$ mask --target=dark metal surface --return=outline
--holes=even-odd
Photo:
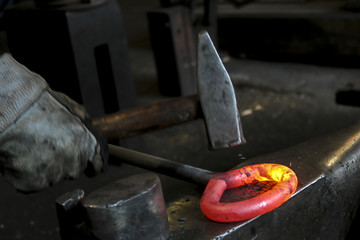
[[[152,48],[154,52],[158,78],[159,88],[162,93],[168,95],[185,96],[197,93],[196,76],[196,53],[195,40],[191,20],[191,14],[188,7],[180,6],[173,6],[168,8],[152,11],[147,14],[151,39]]]
[[[218,0],[205,0],[203,4],[203,15],[200,20],[196,20],[193,7],[199,3],[188,0],[181,1],[173,0],[161,0],[162,9],[151,11],[147,13],[152,47],[154,54],[159,82],[159,87],[161,92],[166,95],[180,95],[185,96],[197,93],[196,76],[196,67],[195,63],[196,59],[196,37],[194,33],[200,30],[207,30],[210,34],[217,46],[217,14]]]
[[[357,11],[357,13],[360,9],[360,1],[358,0],[347,0],[346,3],[345,7],[347,7],[345,8],[351,11]]]
[[[60,233],[62,239],[84,239],[85,237],[81,229],[81,224],[83,224],[85,219],[84,214],[85,213],[81,207],[80,209],[80,201],[84,199],[85,195],[84,190],[79,189],[69,192],[68,192],[57,198],[55,202],[57,215],[59,223]]]
[[[344,239],[356,211],[360,194],[360,123],[339,131],[316,139],[311,140],[287,149],[274,153],[248,160],[247,162],[236,167],[258,163],[277,163],[290,167],[297,174],[299,181],[298,189],[291,199],[280,207],[268,213],[250,220],[231,224],[223,224],[212,222],[204,217],[199,208],[200,192],[195,192],[169,204],[168,211],[171,231],[174,239],[311,239]],[[185,219],[180,224],[179,219]]]
[[[67,6],[65,7],[69,7],[71,5],[72,9],[73,7],[78,9],[87,8],[90,2],[93,5],[98,5],[106,2],[108,0],[34,0],[35,3],[37,7],[42,8],[57,8]]]
[[[168,176],[177,178],[191,182],[199,184],[206,185],[211,178],[215,176],[216,173],[210,171],[184,164],[158,157],[143,153],[109,144],[109,152],[110,156],[117,157],[119,161],[163,174]]]
[[[304,1],[296,4],[286,1],[280,1],[275,3],[255,1],[241,8],[229,8],[226,4],[220,7],[219,13],[218,30],[220,46],[230,51],[234,56],[245,57],[249,59],[257,59],[286,62],[293,61],[315,64],[351,67],[359,67],[359,43],[360,39],[358,31],[360,20],[358,12],[354,11],[358,2],[354,1]],[[351,9],[352,2],[354,10]]]
[[[335,88],[343,88],[347,83],[359,81],[359,69],[337,69],[287,63],[274,63],[244,60],[240,61],[231,58],[228,64],[232,64],[232,69],[227,68],[232,79],[238,87],[241,112],[247,113],[242,120],[248,143],[238,148],[225,151],[208,151],[205,132],[202,121],[196,121],[176,127],[165,129],[141,136],[145,139],[145,152],[158,156],[217,171],[224,171],[247,159],[287,147],[313,137],[345,126],[360,118],[359,109],[337,105],[334,101]],[[45,240],[60,239],[57,219],[54,207],[54,199],[66,192],[78,188],[91,192],[98,188],[123,177],[143,171],[123,163],[120,167],[111,165],[106,173],[91,179],[83,178],[71,181],[64,181],[40,193],[29,195],[18,193],[1,179],[0,184],[2,192],[0,202],[0,235],[2,240],[25,239]],[[125,1],[121,1],[127,33],[132,37],[132,67],[138,90],[142,94],[140,101],[145,104],[165,99],[158,95],[155,70],[153,66],[153,56],[145,40],[147,31],[145,11],[158,6],[158,0]],[[327,227],[322,227],[318,222],[325,211],[317,208],[322,201],[321,195],[326,197],[314,183],[314,189],[307,188],[302,201],[308,205],[296,210],[290,218],[282,219],[286,212],[284,206],[278,209],[276,214],[270,213],[261,217],[272,231],[279,234],[274,239],[287,229],[286,224],[297,223],[301,220],[300,212],[304,215],[313,215],[308,226],[300,225],[304,232],[308,230],[316,234],[305,239],[316,239],[316,235],[321,231],[327,231]],[[219,230],[230,230],[238,228],[240,224],[228,225],[209,223],[208,228],[203,230],[205,220],[197,204],[192,201],[203,192],[201,189],[188,198],[185,196],[177,201],[188,213],[184,214],[173,206],[172,228],[178,231],[176,237],[186,239],[202,238],[195,232]],[[161,176],[165,199],[170,202],[184,194],[190,193],[194,186],[165,176]],[[245,238],[262,239],[261,227],[264,223],[259,221],[256,225],[250,225],[242,230]],[[307,156],[302,154],[291,156],[299,161],[298,157]],[[193,235],[189,234],[190,226],[193,230]],[[324,91],[328,93],[328,97],[323,96]],[[315,208],[307,208],[310,203]],[[311,158],[317,163],[317,157]],[[287,239],[296,239],[295,235]],[[218,235],[225,231],[217,231]],[[292,204],[294,198],[287,204]],[[330,205],[332,210],[338,210]],[[354,224],[356,229],[360,225]],[[197,225],[199,220],[204,221]],[[210,236],[207,232],[204,237]],[[184,234],[180,234],[183,228]],[[339,237],[334,235],[333,239]]]
[[[67,7],[42,9],[37,7],[31,2],[26,1],[14,5],[5,12],[5,18],[9,50],[17,60],[46,79],[50,85],[52,89],[63,92],[85,106],[90,115],[94,117],[131,107],[136,106],[136,96],[134,84],[131,78],[127,44],[124,31],[120,8],[116,0],[111,0],[99,5],[90,3],[82,4],[83,8],[79,9],[72,5]]]
[[[207,32],[202,32],[199,34],[198,51],[198,84],[200,100],[205,118],[208,136],[212,147],[216,149],[227,148],[239,145],[246,142],[243,133],[235,91],[229,76]]]
[[[213,41],[215,46],[217,46],[217,25],[218,17],[217,19],[218,7],[218,0],[204,0],[204,15],[202,21],[202,25],[209,33]]]
[[[171,126],[195,119],[202,115],[204,118],[207,129],[209,142],[212,149],[222,149],[236,146],[246,142],[243,134],[237,100],[235,91],[229,76],[220,58],[217,53],[208,33],[204,31],[199,34],[198,61],[198,77],[199,97],[194,96],[186,97],[164,102],[138,107],[110,115],[97,118],[92,120],[92,124],[96,126],[108,138],[124,138],[138,135],[147,131],[159,129]],[[199,103],[202,107],[200,110]]]
[[[168,220],[159,177],[151,173],[145,173],[119,180],[95,191],[91,193],[82,201],[82,205],[85,209],[89,224],[90,231],[99,239],[109,240],[116,239],[147,239],[151,240],[156,239],[163,240],[168,239],[169,235]]]

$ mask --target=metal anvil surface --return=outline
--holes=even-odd
[[[297,191],[288,201],[278,208],[268,213],[249,220],[230,224],[212,222],[203,215],[199,206],[202,189],[170,203],[167,208],[172,236],[172,239],[291,239],[344,239],[357,209],[360,192],[359,190],[360,184],[360,122],[345,129],[297,145],[271,154],[250,159],[234,168],[239,168],[245,165],[260,163],[278,163],[289,167],[294,170],[298,177],[299,182]]]

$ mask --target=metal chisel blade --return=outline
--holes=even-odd
[[[216,149],[220,149],[232,147],[246,142],[243,133],[240,116],[238,109],[236,95],[234,88],[228,73],[225,68],[213,44],[209,35],[206,31],[199,32],[198,45],[198,57],[197,61],[198,67],[198,89],[206,126],[211,148]]]

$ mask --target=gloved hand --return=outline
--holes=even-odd
[[[5,178],[9,182],[18,190],[27,192],[40,190],[53,184],[64,178],[76,178],[83,171],[90,174],[102,171],[106,162],[106,145],[99,135],[86,124],[86,112],[82,107],[63,94],[52,91],[40,76],[32,72],[17,62],[9,54],[5,54],[0,57],[0,158],[0,170]]]

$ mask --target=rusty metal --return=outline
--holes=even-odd
[[[202,112],[199,97],[197,96],[190,96],[144,106],[137,107],[92,119],[92,124],[98,128],[106,138],[110,139],[122,139],[167,127],[182,123],[202,117]]]

